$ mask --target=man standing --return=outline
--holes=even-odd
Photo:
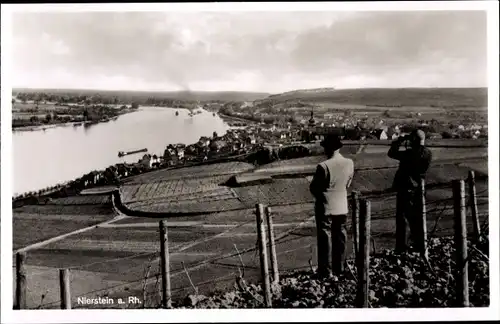
[[[408,223],[410,228],[410,232],[413,243],[417,246],[421,246],[424,235],[419,219],[419,212],[422,200],[419,194],[421,180],[425,178],[426,173],[432,160],[432,154],[430,150],[425,147],[425,133],[421,130],[415,130],[407,137],[400,137],[391,143],[391,147],[388,152],[388,156],[399,161],[399,167],[394,178],[393,187],[397,192],[396,213],[396,250],[399,252],[404,252],[408,249],[407,244],[406,228]],[[400,145],[407,140],[411,146],[407,149],[400,152]]]
[[[314,176],[310,185],[310,190],[315,199],[315,214],[317,229],[318,251],[318,274],[322,276],[330,276],[334,274],[340,274],[344,272],[347,231],[345,225],[348,213],[347,190],[351,183],[354,172],[354,164],[352,160],[342,156],[339,151],[342,146],[342,144],[338,136],[330,134],[321,142],[321,144],[328,159],[318,165]]]

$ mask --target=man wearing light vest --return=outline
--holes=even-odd
[[[310,184],[310,190],[315,199],[315,215],[317,228],[318,254],[318,275],[328,277],[334,274],[339,275],[344,273],[347,231],[345,226],[348,212],[347,189],[351,184],[354,173],[354,164],[352,160],[342,156],[339,149],[343,146],[338,136],[330,133],[321,143],[327,157],[325,161],[320,163],[317,167],[316,172]]]

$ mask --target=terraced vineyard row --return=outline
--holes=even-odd
[[[53,199],[47,204],[56,205],[102,205],[111,203],[110,195],[84,195],[82,196],[74,196],[62,198]]]
[[[224,163],[212,164],[190,167],[176,169],[152,171],[132,178],[126,181],[126,183],[144,183],[160,181],[176,180],[180,179],[197,178],[226,175],[250,171],[255,167],[250,164],[242,162],[228,162]]]
[[[257,169],[256,172],[264,172],[280,170],[280,171],[285,172],[288,170],[300,170],[303,166],[303,170],[314,171],[316,167],[316,165],[325,159],[325,157],[320,155],[301,158],[277,161],[262,166]],[[344,156],[354,159],[355,167],[357,169],[382,168],[398,167],[398,161],[392,159],[387,156],[387,152],[383,152],[381,153],[362,153],[357,155],[349,154],[344,154]],[[444,160],[455,160],[459,162],[464,159],[487,158],[487,149],[485,148],[451,149],[431,148],[433,155],[433,161],[436,162]]]
[[[182,201],[167,203],[169,202],[149,202],[148,204],[144,203],[132,203],[127,206],[134,210],[159,213],[180,213],[178,214],[187,213],[212,213],[245,208],[245,205],[239,199],[233,198],[232,199],[228,199],[212,201],[204,201],[200,202],[194,201]]]
[[[127,203],[131,209],[137,208],[141,210],[167,212],[197,212],[208,211],[213,212],[227,210],[231,208],[251,208],[257,203],[262,203],[270,205],[280,205],[313,202],[314,200],[309,190],[310,178],[303,178],[274,179],[272,183],[254,186],[234,188],[216,187],[210,190],[199,190],[185,189],[184,184],[168,184],[169,191],[153,194],[147,189],[137,189],[142,193],[132,197],[145,197],[141,199],[137,198],[128,200]],[[397,168],[387,169],[359,170],[355,173],[351,188],[365,194],[390,190]],[[453,179],[466,178],[469,168],[452,165],[435,165],[428,171],[427,180],[428,185],[449,183]],[[236,198],[232,193],[236,193]]]
[[[111,240],[107,239],[101,240],[91,239],[93,238],[85,239],[66,239],[62,241],[58,241],[47,245],[43,249],[54,250],[69,250],[92,251],[104,252],[119,251],[132,253],[153,252],[159,251],[160,247],[158,236],[152,237],[150,241],[141,241],[119,240]]]
[[[78,216],[72,215],[49,214],[46,218],[45,215],[13,212],[13,248],[16,249],[47,239],[76,230],[97,224],[104,221],[111,219],[111,217],[106,215],[84,214]]]
[[[41,219],[46,215],[74,215],[75,218],[81,217],[85,217],[89,215],[101,215],[105,217],[114,214],[114,212],[110,205],[27,205],[14,209],[14,213],[24,213],[39,214]]]
[[[183,194],[171,196],[163,197],[159,197],[155,199],[136,200],[130,203],[136,205],[145,205],[150,204],[155,202],[164,203],[186,202],[189,203],[200,203],[210,201],[221,201],[221,200],[238,198],[236,194],[229,188],[219,188],[214,190],[204,192],[200,192],[189,194]]]
[[[271,205],[276,205],[300,203],[305,203],[314,200],[309,191],[309,182],[304,178],[295,178],[293,179],[276,179],[273,183],[256,186],[236,188],[233,189],[248,208],[254,207],[256,203],[261,203]]]
[[[211,191],[220,188],[220,184],[227,180],[228,176],[211,176],[213,177],[197,178],[172,180],[168,181],[159,181],[147,183],[142,183],[126,184],[122,189],[122,198],[125,203],[141,200],[156,199],[164,197],[169,197],[181,195],[186,195]]]

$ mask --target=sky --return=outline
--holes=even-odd
[[[477,11],[321,12],[154,12],[15,12],[12,19],[13,45],[13,87],[45,88],[164,91],[187,90],[210,91],[250,91],[275,93],[297,89],[330,87],[339,88],[466,87],[487,87],[487,53],[486,12]]]

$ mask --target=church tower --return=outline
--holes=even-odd
[[[310,127],[314,127],[316,123],[314,119],[313,112],[313,110],[311,110],[311,116],[309,120],[309,125]]]

